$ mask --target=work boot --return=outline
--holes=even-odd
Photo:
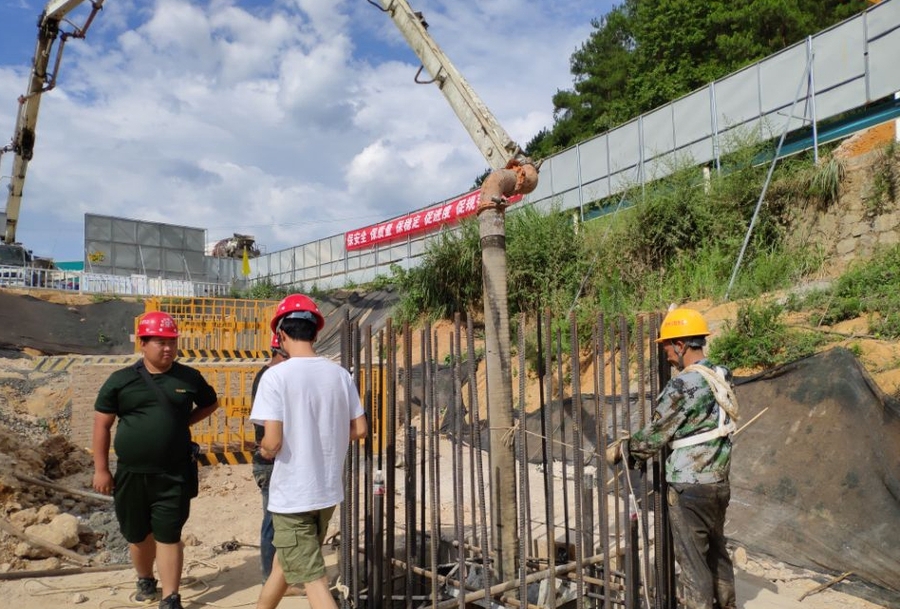
[[[148,601],[154,601],[158,600],[160,596],[157,587],[157,580],[151,577],[147,577],[143,578],[139,578],[137,582],[137,591],[135,595],[135,600],[139,602]]]
[[[159,609],[183,609],[181,602],[181,598],[178,593],[174,593],[161,600],[159,605]]]

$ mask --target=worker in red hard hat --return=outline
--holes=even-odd
[[[278,544],[271,575],[264,585],[257,603],[257,609],[272,609],[277,606],[289,586],[304,585],[311,609],[334,609],[336,605],[330,593],[321,548],[328,524],[337,504],[343,500],[342,471],[350,441],[364,438],[368,432],[366,417],[349,371],[315,352],[314,343],[326,322],[315,303],[303,294],[292,294],[280,302],[271,321],[271,328],[289,359],[262,375],[251,413],[251,422],[263,425],[265,430],[258,452],[265,458],[274,458],[267,509],[272,513],[275,538],[292,539],[290,546]]]
[[[147,312],[139,321],[137,333],[143,358],[135,364],[116,371],[103,384],[96,397],[92,444],[94,459],[93,489],[104,494],[113,494],[116,514],[122,534],[128,543],[132,561],[138,577],[135,601],[146,602],[160,600],[160,609],[183,609],[179,592],[183,557],[182,529],[189,515],[190,501],[198,492],[196,452],[191,441],[190,426],[210,416],[218,406],[217,393],[197,370],[176,362],[179,332],[175,321],[167,312]],[[118,459],[114,476],[109,470],[109,454],[112,425],[117,422],[114,448]],[[154,565],[160,581],[154,577]],[[161,596],[156,583],[161,584]]]

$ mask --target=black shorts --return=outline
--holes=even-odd
[[[184,476],[172,474],[146,474],[117,470],[115,476],[114,504],[116,514],[123,537],[130,543],[139,543],[152,533],[155,540],[161,543],[180,543],[182,529],[188,518],[190,509],[190,492]]]

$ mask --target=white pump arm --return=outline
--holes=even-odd
[[[38,36],[27,93],[19,98],[19,109],[12,143],[2,151],[13,151],[14,157],[5,216],[5,228],[0,240],[10,244],[15,241],[24,182],[28,164],[33,155],[36,138],[35,134],[39,108],[42,94],[52,89],[56,83],[56,76],[62,56],[63,45],[67,37],[83,38],[92,20],[103,4],[103,0],[96,0],[92,3],[93,9],[84,26],[71,33],[64,33],[56,55],[55,63],[52,72],[48,74],[52,47],[60,32],[60,25],[66,16],[86,0],[51,0],[46,6],[38,22]]]
[[[506,167],[509,161],[525,157],[521,148],[506,132],[483,102],[427,32],[427,26],[421,14],[413,11],[406,0],[379,0],[384,11],[388,13],[402,34],[448,102],[492,169],[496,170]]]

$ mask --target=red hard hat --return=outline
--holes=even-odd
[[[293,318],[306,318],[311,321],[315,321],[317,325],[317,331],[321,331],[325,324],[324,318],[314,301],[307,296],[302,294],[291,294],[283,299],[279,304],[273,317],[271,323],[272,332],[276,332],[279,320],[285,316],[289,316]]]
[[[278,338],[277,333],[273,333],[272,335],[270,348],[274,350],[279,350],[280,348],[280,342]]]
[[[152,311],[143,315],[138,324],[138,337],[146,337],[177,338],[179,335],[177,325],[175,321],[169,314],[159,311]]]

